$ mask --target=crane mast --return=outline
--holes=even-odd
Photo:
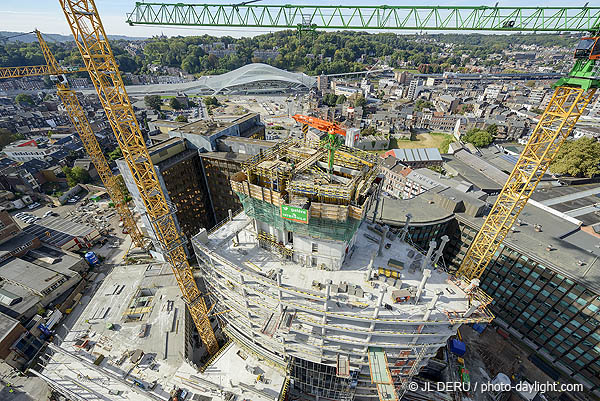
[[[149,219],[166,261],[169,262],[202,341],[211,355],[218,351],[219,346],[209,318],[205,300],[196,283],[185,249],[186,239],[178,230],[173,214],[175,210],[167,201],[161,187],[124,85],[115,59],[95,4],[94,0],[58,0],[61,6],[91,79],[94,85],[124,157],[133,177],[147,211]]]
[[[0,68],[0,79],[40,75],[50,75],[52,81],[56,84],[57,92],[63,103],[71,122],[78,134],[87,153],[95,167],[101,179],[123,222],[123,226],[128,232],[135,246],[144,247],[144,237],[137,226],[132,213],[119,186],[117,179],[113,174],[106,160],[91,126],[75,92],[70,87],[64,74],[71,72],[81,72],[88,71],[84,68],[63,68],[59,65],[39,31],[34,30],[47,65],[26,67],[8,67]]]

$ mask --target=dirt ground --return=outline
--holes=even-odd
[[[492,380],[498,373],[502,372],[514,380],[519,378],[526,379],[531,383],[550,383],[555,382],[526,358],[534,352],[512,338],[507,340],[496,332],[494,327],[487,327],[481,335],[468,326],[464,325],[460,329],[464,341],[467,347],[467,352],[464,359],[471,376],[471,381],[485,382],[489,381],[481,371],[482,367]],[[544,394],[549,401],[557,400],[561,393],[553,392],[548,392]],[[510,401],[517,401],[521,400],[516,394],[512,394]],[[563,376],[560,381],[566,381]],[[481,397],[475,397],[479,399],[486,399]]]
[[[434,135],[427,133],[423,133],[421,134],[417,134],[416,137],[417,140],[413,141],[407,140],[398,140],[397,142],[398,148],[439,148],[444,141],[447,135]]]

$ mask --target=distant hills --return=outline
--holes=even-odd
[[[19,41],[27,43],[37,42],[37,37],[33,34],[28,34],[22,35],[21,36],[22,32],[0,31],[0,42],[4,42],[6,39],[4,38],[11,38],[7,41],[14,42]],[[46,33],[42,32],[44,37],[47,41],[62,42],[66,42],[74,40],[71,35],[51,34]],[[131,41],[148,39],[143,37],[133,37],[122,35],[108,35],[109,39],[116,40],[127,40]],[[21,35],[13,38],[12,37],[17,35]]]

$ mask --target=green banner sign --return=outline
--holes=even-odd
[[[290,220],[307,224],[308,222],[308,210],[301,208],[289,205],[281,205],[281,216],[282,218]]]

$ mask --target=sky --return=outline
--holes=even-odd
[[[0,30],[8,31],[27,32],[36,28],[45,33],[71,34],[59,4],[58,0],[0,0]],[[187,36],[207,33],[215,36],[224,35],[238,36],[251,35],[268,32],[268,30],[256,28],[245,30],[238,28],[233,29],[221,28],[184,28],[129,26],[126,22],[126,14],[133,10],[136,1],[130,0],[96,0],[96,4],[108,35],[124,35],[136,37],[148,37],[163,34],[168,36],[181,35]],[[497,0],[441,0],[437,1],[425,0],[412,0],[408,1],[390,0],[344,0],[343,5],[381,5],[385,4],[402,5],[483,5],[494,6]],[[537,0],[527,6],[583,6],[587,0]],[[266,0],[262,4],[288,4],[309,5],[340,4],[340,1],[322,0],[288,0],[284,1]],[[523,6],[523,0],[506,0],[498,2],[500,6]],[[205,2],[213,4],[230,4],[239,2],[243,0],[205,0]],[[162,0],[171,3],[187,2],[184,0]],[[202,3],[203,0],[188,0],[187,3]],[[158,2],[161,0],[152,0]]]

